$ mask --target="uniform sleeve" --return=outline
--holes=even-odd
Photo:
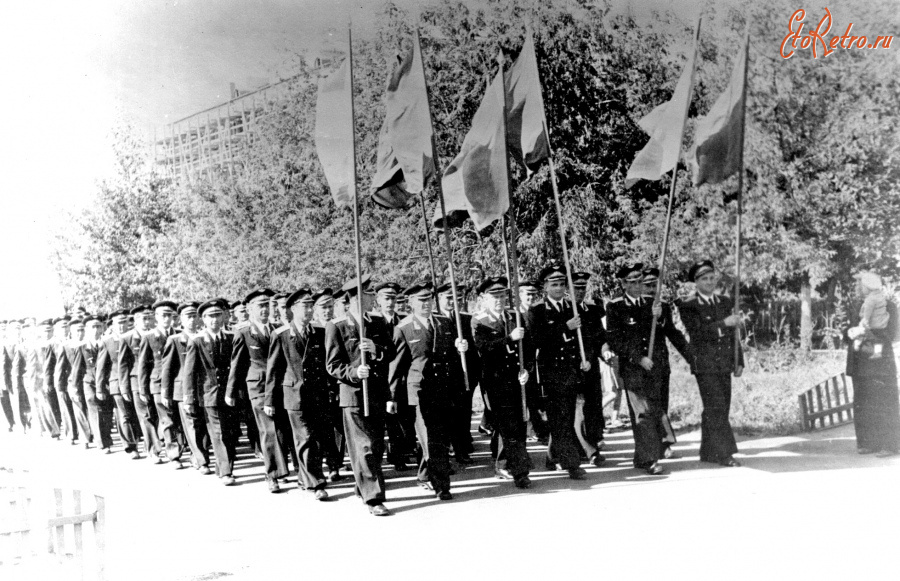
[[[666,304],[663,316],[665,322],[664,326],[666,337],[686,361],[690,363],[692,362],[690,347],[687,340],[682,332],[674,324],[671,306]]]
[[[134,356],[129,344],[130,337],[124,336],[119,343],[119,349],[117,354],[119,379],[119,388],[121,393],[126,393],[131,390],[130,377],[134,362]]]
[[[271,340],[270,347],[267,359],[266,372],[266,378],[264,398],[264,406],[275,407],[275,393],[282,388],[287,363],[282,346],[283,338],[283,334],[273,334]]]
[[[174,396],[174,383],[180,370],[180,363],[177,351],[176,343],[178,339],[176,336],[170,336],[165,343],[161,364],[162,366],[160,374],[161,384],[161,394],[164,399],[172,400]]]
[[[402,332],[399,327],[395,327],[393,336],[394,354],[389,366],[389,380],[390,398],[392,402],[397,400],[397,392],[405,387],[405,379],[408,373],[412,359],[410,348]]]
[[[183,401],[184,405],[198,405],[197,382],[198,384],[198,368],[201,362],[199,357],[197,344],[194,340],[190,340],[186,348],[184,364],[185,366],[182,383],[183,391]]]
[[[151,375],[154,367],[154,356],[149,334],[145,335],[141,340],[137,361],[137,367],[138,385],[141,393],[148,397],[150,396]]]
[[[106,344],[104,343],[99,347],[97,360],[95,366],[95,380],[97,393],[109,396],[109,382],[111,370],[111,359]]]
[[[333,323],[329,323],[326,327],[326,369],[329,375],[345,384],[353,386],[360,386],[361,382],[356,375],[356,366],[351,365],[349,356],[344,345],[339,329]]]
[[[235,332],[233,337],[231,363],[225,395],[227,397],[236,399],[239,393],[246,393],[246,389],[242,389],[249,369],[250,359],[246,340],[242,332]]]

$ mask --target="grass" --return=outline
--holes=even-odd
[[[786,435],[801,432],[800,411],[797,396],[802,392],[843,371],[846,356],[844,351],[816,351],[810,353],[788,348],[775,348],[766,350],[749,350],[746,356],[747,366],[742,377],[733,381],[732,401],[730,419],[735,432],[747,435]],[[675,428],[680,430],[700,427],[702,404],[694,377],[690,374],[687,364],[677,356],[673,356],[669,414]]]

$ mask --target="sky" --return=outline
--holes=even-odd
[[[285,76],[297,55],[320,46],[329,31],[343,29],[351,18],[355,36],[371,33],[373,11],[382,3],[375,0],[82,0],[78,1],[34,0],[4,3],[0,10],[0,43],[4,56],[0,63],[5,89],[0,96],[4,117],[0,183],[0,318],[33,316],[46,317],[62,314],[63,308],[58,279],[48,259],[56,232],[68,214],[89,204],[98,182],[113,173],[109,136],[114,125],[124,119],[149,136],[171,122],[228,99],[230,82],[248,90]],[[617,0],[617,10],[630,9],[639,15],[655,7],[689,10],[692,3],[670,0]],[[394,0],[400,7],[409,8],[431,0]]]

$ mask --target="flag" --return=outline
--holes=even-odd
[[[699,120],[696,127],[695,145],[691,151],[690,160],[693,171],[694,186],[698,186],[705,183],[715,184],[721,182],[740,171],[742,162],[741,157],[744,129],[743,125],[746,89],[745,84],[745,73],[749,41],[749,36],[734,67],[729,84],[714,104],[706,116]]]
[[[372,185],[374,202],[389,208],[402,208],[407,206],[413,195],[422,193],[427,182],[435,173],[432,125],[418,33],[416,32],[412,46],[395,68],[389,80],[385,97],[386,113],[378,141],[377,172]]]
[[[696,51],[696,40],[695,48],[680,77],[671,99],[655,108],[637,123],[650,136],[650,140],[637,155],[626,176],[625,184],[628,189],[641,179],[658,180],[666,173],[676,167],[680,155],[682,135],[691,95]]]
[[[444,171],[442,184],[446,205],[448,226],[457,226],[468,216],[474,222],[476,229],[480,231],[502,216],[509,207],[507,155],[503,117],[504,103],[502,71],[499,71],[489,86],[478,109],[473,118],[471,128],[465,137],[460,152]],[[433,219],[436,225],[441,225],[440,213]]]
[[[549,143],[544,127],[545,113],[532,33],[529,29],[522,50],[505,77],[507,110],[507,144],[511,155],[525,166],[529,174],[537,169],[541,162],[549,157]]]
[[[315,141],[316,150],[336,205],[349,205],[353,203],[355,191],[354,148],[354,136],[351,79],[349,59],[345,59],[339,68],[328,76],[320,79],[318,90],[316,108]]]

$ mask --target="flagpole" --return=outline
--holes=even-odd
[[[736,226],[735,243],[735,270],[733,314],[738,320],[734,327],[734,367],[735,373],[740,365],[740,340],[741,336],[740,313],[741,250],[742,208],[744,160],[745,122],[747,103],[747,73],[749,66],[749,24],[745,40],[744,68],[743,75],[742,98],[743,105],[740,124],[741,130],[741,138],[738,155],[739,161]]]
[[[522,327],[521,309],[519,291],[517,256],[517,244],[515,220],[515,206],[509,183],[511,178],[508,147],[507,119],[506,86],[503,68],[505,60],[502,50],[499,50],[497,59],[502,90],[503,106],[502,122],[503,127],[505,158],[507,173],[507,194],[509,202],[506,219],[509,225],[509,240],[507,236],[505,226],[501,220],[501,237],[504,247],[504,256],[506,272],[510,287],[509,291],[512,296],[510,303],[514,309],[517,327]],[[519,339],[518,343],[519,376],[525,370],[524,349],[523,341]],[[520,381],[522,408],[522,418],[527,421],[527,399],[525,387]]]
[[[696,69],[696,58],[702,17],[699,17],[695,33],[694,53],[691,63],[692,67],[679,135],[678,144],[679,152],[672,173],[663,240],[659,262],[659,274],[654,295],[653,306],[659,303],[665,274],[665,266],[671,225],[671,221],[677,177],[677,166],[682,142],[693,89],[693,82]],[[656,332],[658,323],[655,315],[652,319],[647,358],[652,360],[655,343]]]
[[[420,205],[422,213],[425,238],[426,246],[429,259],[430,268],[432,279],[432,284],[436,286],[438,283],[436,275],[434,256],[430,239],[429,224],[426,207],[424,199],[424,191],[417,196],[420,201]],[[438,312],[440,312],[440,308],[438,303]]]
[[[454,315],[458,340],[463,340],[463,335],[454,265],[453,260],[452,248],[446,214],[446,207],[441,177],[439,153],[435,136],[434,125],[430,95],[430,91],[425,74],[424,63],[424,57],[419,40],[418,26],[416,26],[414,40],[418,48],[429,111],[429,121],[431,125],[433,158],[434,166],[434,182],[437,192],[441,210],[445,247],[447,258],[452,298],[454,306]],[[471,389],[465,353],[459,352],[465,388],[468,393]],[[468,348],[474,348],[471,344]],[[438,284],[435,279],[434,284]]]
[[[359,314],[359,331],[361,344],[365,339],[365,330],[364,315],[362,303],[362,278],[361,255],[361,237],[359,225],[359,212],[357,184],[356,142],[355,133],[355,114],[353,80],[352,35],[352,24],[348,24],[348,51],[351,116],[350,120],[353,138],[353,155],[352,159],[354,172],[352,210],[355,241],[355,261],[357,281],[357,303]],[[369,416],[368,379],[362,379],[363,412],[364,416]],[[366,365],[366,353],[360,348],[360,365]]]

